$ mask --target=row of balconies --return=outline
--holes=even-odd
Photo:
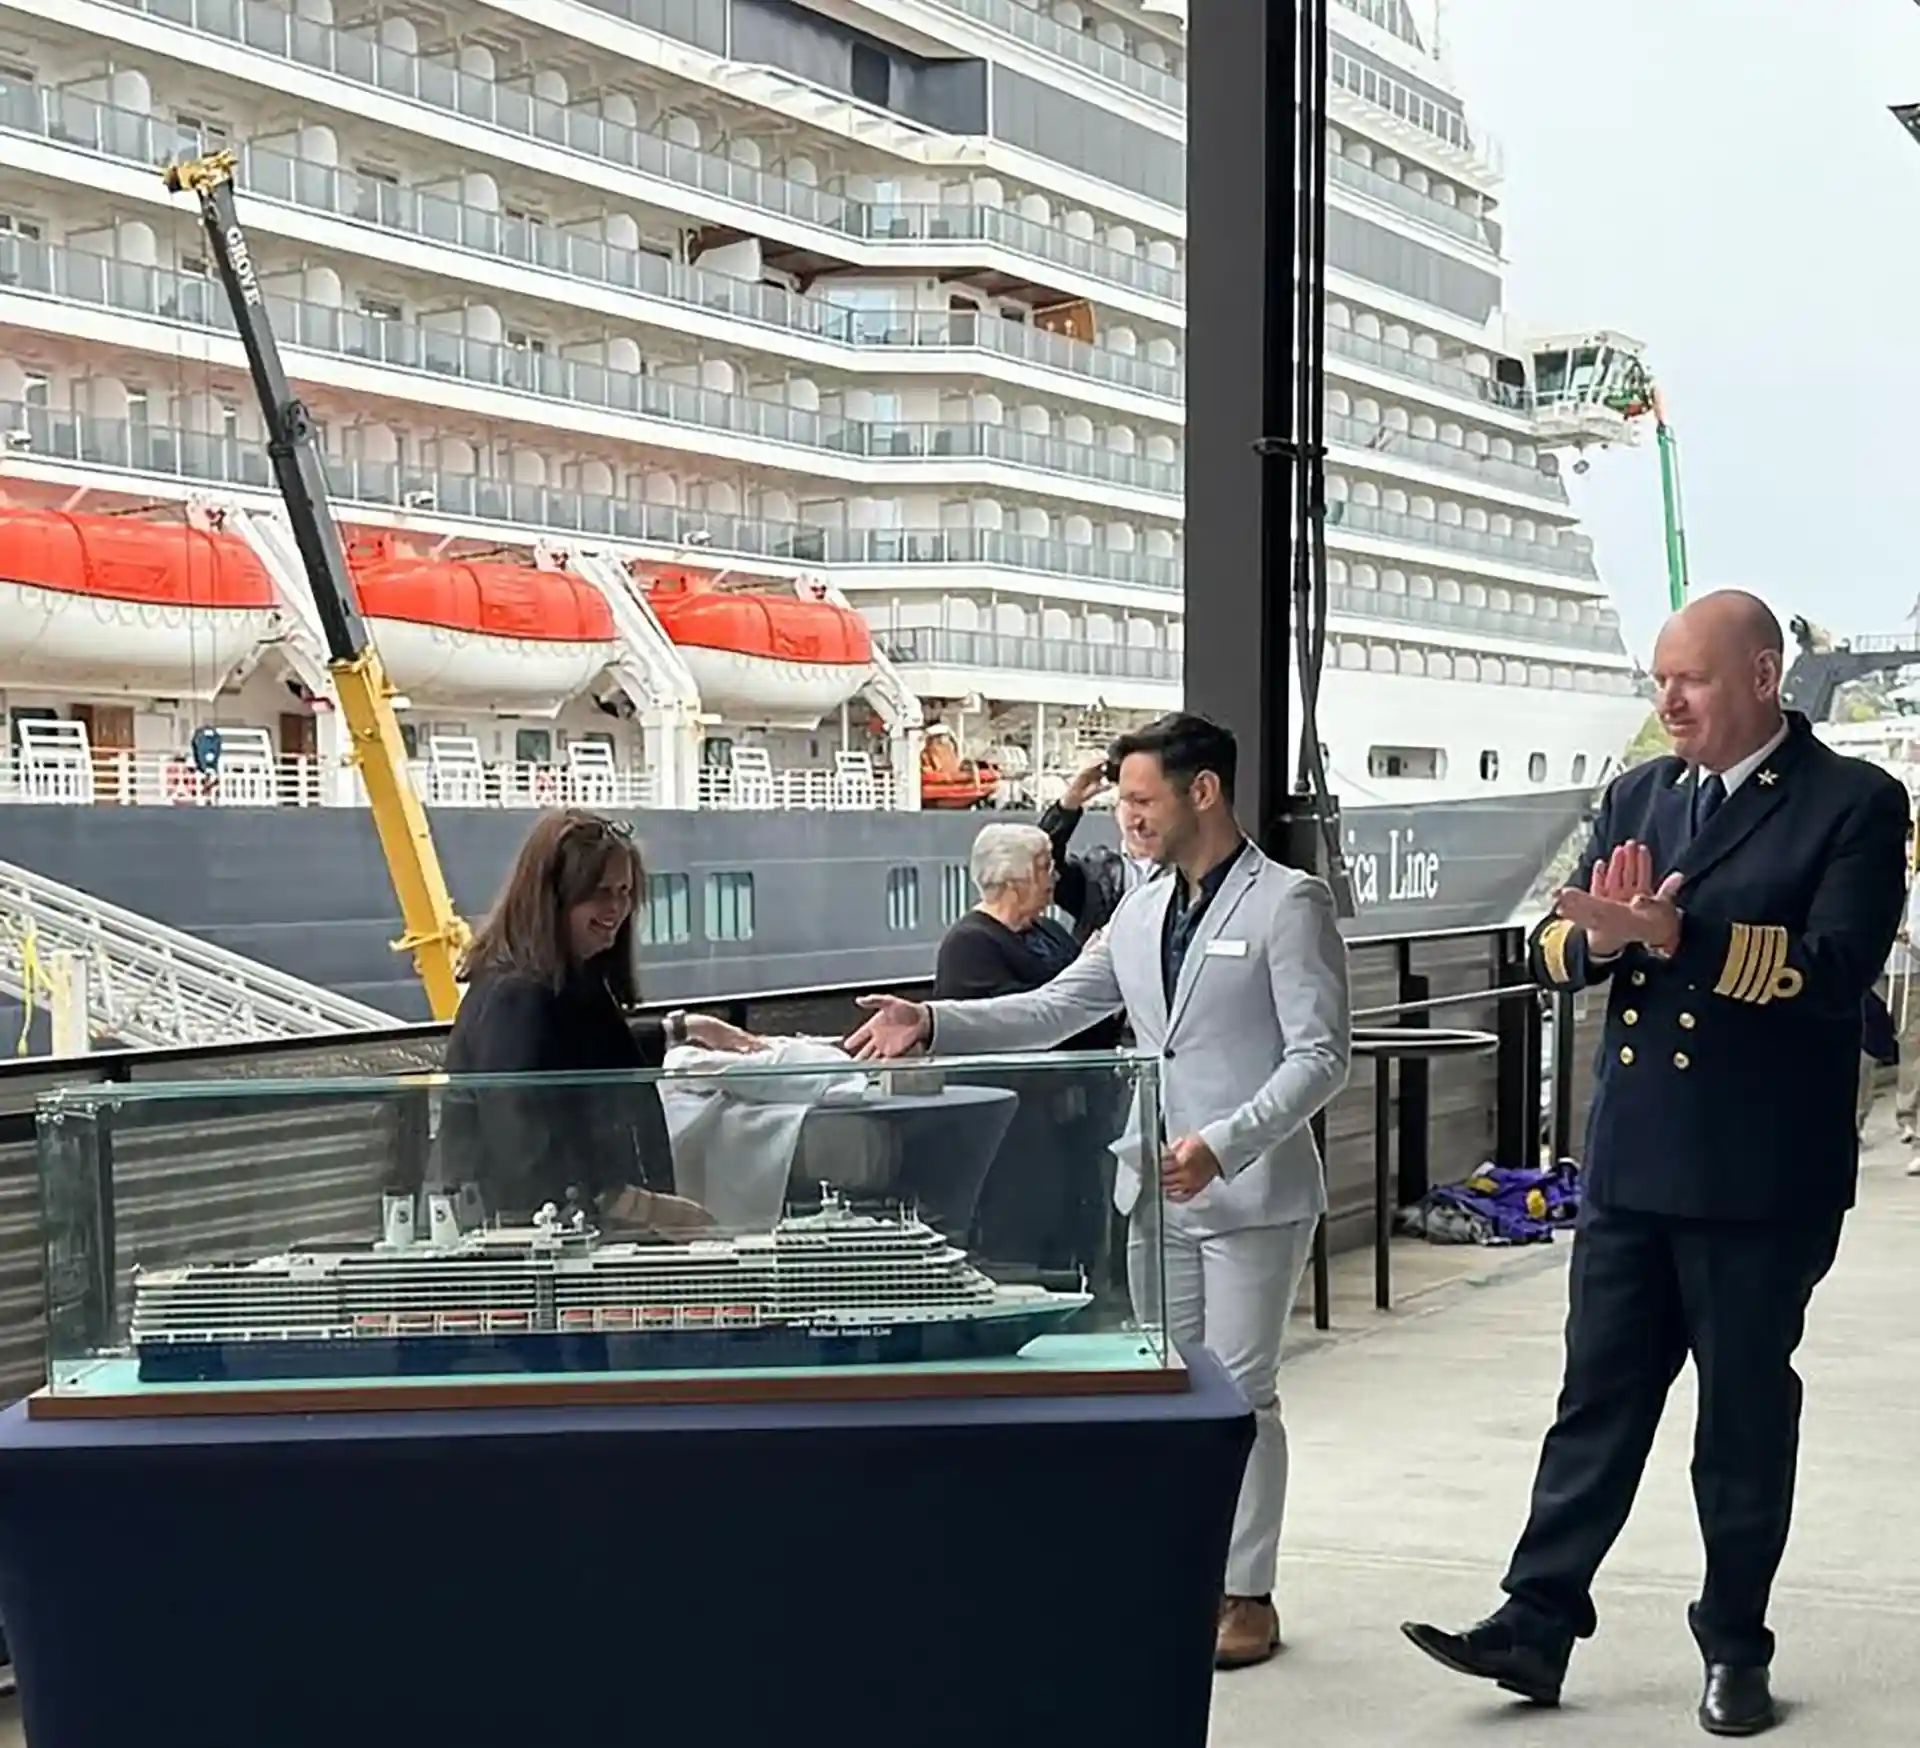
[[[495,457],[507,475],[327,455],[329,489],[341,508],[410,514],[421,519],[514,527],[526,536],[575,535],[789,566],[823,566],[861,569],[972,566],[1174,591],[1181,587],[1177,535],[1148,533],[1154,550],[994,528],[832,527],[715,511],[682,501],[665,503],[615,495],[613,467],[604,461],[557,462],[535,451],[505,450]],[[104,418],[0,401],[0,438],[12,460],[77,464],[130,476],[157,476],[192,486],[270,492],[274,484],[263,444],[233,436]],[[522,461],[542,473],[591,474],[607,484],[597,491],[512,478]],[[1108,525],[1108,538],[1140,539],[1130,524]],[[714,494],[724,482],[691,482],[691,489]],[[899,507],[878,501],[880,514]]]
[[[520,265],[689,311],[730,319],[762,333],[783,333],[860,353],[908,348],[976,351],[1067,374],[1174,404],[1184,395],[1183,373],[1172,341],[1150,340],[1145,356],[1092,344],[984,312],[852,308],[685,264],[588,233],[587,224],[606,231],[614,221],[601,217],[567,228],[391,183],[256,145],[241,152],[240,187],[251,199],[345,219],[479,258]],[[131,165],[152,166],[177,156],[171,127],[155,117],[0,77],[0,128]],[[571,301],[556,287],[555,302]]]
[[[1178,498],[1183,488],[1182,463],[1168,438],[1149,439],[1148,455],[1131,449],[1136,434],[1125,428],[1104,446],[971,417],[948,421],[864,421],[615,368],[593,359],[568,358],[303,300],[271,297],[270,314],[282,344],[323,355],[456,379],[481,387],[681,424],[693,430],[877,460],[981,460]],[[226,295],[208,279],[8,237],[0,240],[0,287],[231,332]],[[1385,510],[1374,512],[1380,488],[1335,474],[1328,481],[1336,525],[1424,540],[1521,564],[1592,576],[1591,550],[1540,542],[1531,522],[1387,489]],[[1331,440],[1391,457],[1403,455],[1452,470],[1565,498],[1561,482],[1512,462],[1330,413],[1326,427]],[[1428,519],[1439,523],[1432,533],[1417,525]]]
[[[108,0],[178,27],[199,32],[454,116],[660,180],[662,206],[675,211],[673,190],[688,190],[864,243],[979,242],[1175,304],[1184,302],[1184,277],[1171,239],[1140,253],[996,206],[954,201],[907,205],[859,200],[819,185],[673,139],[604,111],[538,94],[464,68],[447,54],[420,55],[366,33],[262,5],[236,7],[231,0]],[[733,147],[758,150],[758,143],[744,136]],[[612,106],[632,110],[631,98]]]
[[[673,423],[690,431],[882,461],[980,460],[1177,498],[1183,491],[1183,464],[1176,441],[1164,435],[1144,439],[1122,426],[1104,446],[971,417],[952,421],[871,421],[836,416],[774,400],[730,393],[557,353],[466,337],[462,334],[305,300],[268,296],[268,313],[281,346],[329,357],[462,381],[475,387]],[[47,245],[0,237],[0,287],[226,333],[235,331],[226,294],[212,279]]]

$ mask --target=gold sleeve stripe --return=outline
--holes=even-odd
[[[1542,932],[1538,944],[1549,979],[1557,985],[1572,981],[1567,958],[1567,947],[1575,925],[1563,918],[1552,921]]]
[[[1758,1006],[1797,995],[1805,983],[1802,974],[1787,965],[1790,947],[1788,931],[1780,925],[1731,924],[1728,952],[1714,993]]]

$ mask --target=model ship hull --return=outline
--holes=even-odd
[[[1068,1323],[1090,1301],[1087,1294],[1056,1294],[1049,1303],[941,1319],[871,1317],[743,1328],[685,1328],[625,1331],[536,1331],[403,1335],[380,1338],[310,1337],[155,1341],[136,1344],[140,1382],[170,1384],[434,1377],[822,1367],[846,1365],[898,1366],[1010,1358],[1031,1341]]]

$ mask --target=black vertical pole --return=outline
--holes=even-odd
[[[1295,267],[1298,238],[1299,127],[1296,109],[1301,8],[1297,0],[1212,0],[1191,10],[1188,49],[1187,424],[1184,549],[1186,616],[1185,695],[1187,707],[1230,726],[1240,741],[1239,812],[1268,854],[1291,862],[1289,839],[1292,574],[1297,427]]]

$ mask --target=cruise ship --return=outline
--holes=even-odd
[[[397,915],[264,451],[263,423],[192,201],[168,198],[159,166],[230,146],[251,253],[290,374],[315,419],[361,605],[386,664],[449,884],[468,916],[489,902],[535,808],[566,800],[634,813],[648,857],[648,994],[689,999],[924,976],[940,933],[972,902],[965,857],[982,808],[1044,805],[1112,734],[1182,701],[1184,9],[1165,0],[445,0],[356,12],[323,0],[0,0],[0,662],[5,860],[407,1019],[426,1012],[408,963],[389,948]],[[1319,728],[1344,816],[1362,935],[1504,921],[1577,821],[1645,714],[1635,671],[1569,494],[1561,458],[1639,435],[1619,390],[1639,348],[1615,334],[1528,335],[1505,314],[1499,164],[1406,0],[1343,0],[1332,9],[1328,252],[1329,626]]]
[[[1074,1318],[1092,1302],[1092,1294],[995,1283],[919,1217],[856,1212],[828,1187],[817,1212],[790,1214],[770,1232],[672,1242],[602,1242],[576,1214],[564,1219],[550,1204],[526,1230],[461,1225],[454,1196],[429,1194],[426,1236],[415,1237],[413,1196],[385,1197],[382,1242],[361,1251],[291,1254],[135,1271],[129,1337],[143,1383],[173,1383],[663,1370],[748,1366],[895,1365],[1005,1358]]]

